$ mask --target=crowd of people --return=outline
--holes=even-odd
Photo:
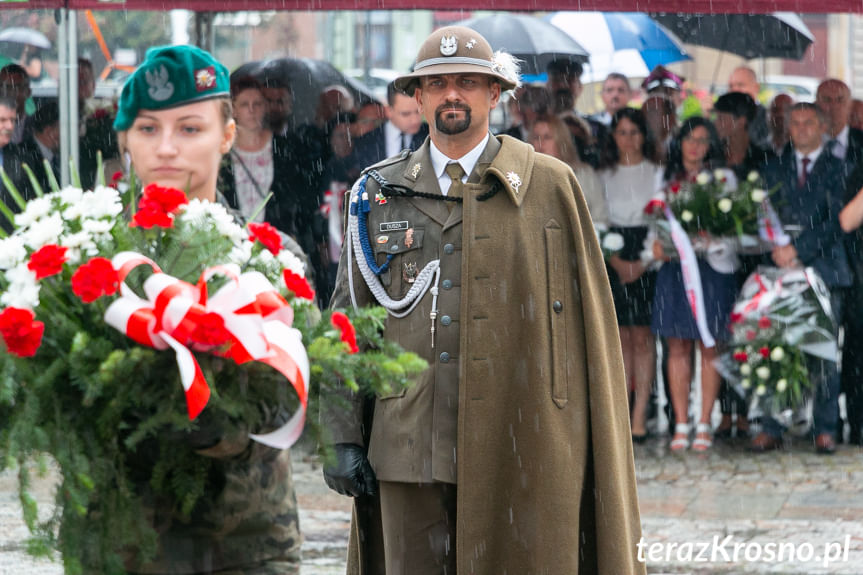
[[[841,366],[828,362],[814,367],[820,374],[815,399],[813,435],[818,452],[831,454],[845,437],[843,424],[849,424],[849,442],[863,445],[863,354],[853,349],[854,335],[863,330],[856,287],[863,281],[862,241],[858,236],[863,200],[855,199],[863,181],[863,102],[852,100],[848,85],[834,78],[822,81],[813,102],[797,102],[788,94],[778,94],[768,106],[760,105],[757,74],[746,66],[735,69],[728,79],[729,91],[715,101],[711,115],[680,118],[683,79],[660,65],[641,84],[644,98],[640,108],[629,107],[636,94],[628,77],[612,72],[601,85],[602,111],[589,117],[575,111],[582,88],[580,63],[558,60],[547,68],[547,83],[520,86],[507,103],[511,123],[500,131],[566,163],[577,177],[595,225],[621,234],[625,246],[607,262],[630,393],[632,437],[638,443],[648,438],[649,421],[658,415],[656,381],[664,382],[668,418],[673,421],[671,450],[709,450],[715,438],[746,437],[755,452],[781,447],[782,428],[763,420],[762,433],[750,438],[746,404],[719,375],[714,362],[729,336],[728,319],[742,281],[760,265],[815,267],[831,290],[834,311],[846,334]],[[298,125],[293,116],[293,89],[283,76],[233,74],[230,79],[232,114],[237,126],[234,146],[222,159],[216,187],[227,203],[249,220],[266,221],[296,240],[311,263],[320,304],[325,307],[333,290],[344,231],[344,194],[367,167],[422,145],[429,133],[416,99],[390,85],[386,102],[358,101],[344,86],[332,85],[320,92],[314,122]],[[698,262],[711,334],[720,345],[704,346],[686,301],[681,267],[652,236],[643,207],[675,182],[693,179],[701,170],[725,169],[734,182],[755,171],[777,188],[782,222],[802,229],[792,245],[761,253],[738,253],[728,239],[712,239],[700,245]],[[59,113],[56,103],[44,104],[28,117],[25,104],[30,96],[28,72],[16,63],[0,69],[0,163],[26,199],[36,193],[23,165],[30,165],[41,187],[49,186],[43,160],[59,179]],[[94,75],[90,61],[79,60],[80,148],[79,168],[82,185],[90,188],[96,180],[96,150],[108,161],[120,159],[111,109],[93,107]],[[690,406],[691,384],[700,371],[700,407]],[[839,394],[846,395],[847,421],[839,421]],[[723,417],[715,429],[710,419],[718,399]],[[662,378],[656,376],[657,349],[661,349]],[[0,198],[8,206],[14,204],[3,185]],[[697,348],[701,370],[694,368]]]
[[[846,436],[850,443],[861,446],[861,354],[854,348],[860,322],[858,295],[861,278],[859,227],[863,200],[856,199],[861,188],[863,131],[852,125],[861,102],[853,101],[847,84],[837,79],[825,79],[819,86],[814,102],[797,102],[788,94],[778,94],[767,107],[760,105],[757,74],[745,65],[734,70],[728,79],[729,90],[714,102],[711,116],[677,117],[684,80],[660,65],[640,84],[646,95],[640,110],[627,105],[634,95],[628,78],[611,73],[602,85],[603,112],[581,117],[571,109],[581,91],[578,64],[552,66],[546,86],[526,86],[517,97],[517,123],[505,133],[531,142],[537,150],[567,162],[577,175],[595,223],[622,235],[624,248],[609,258],[608,266],[631,397],[632,440],[640,443],[648,437],[648,415],[658,411],[652,403],[655,381],[664,382],[673,451],[710,449],[715,438],[745,438],[753,453],[782,448],[784,428],[767,415],[760,417],[761,432],[750,437],[747,404],[719,374],[715,361],[730,338],[729,317],[743,282],[758,266],[813,267],[830,290],[831,310],[846,334],[840,362],[813,360],[807,365],[814,385],[812,436],[817,453],[830,454]],[[665,251],[648,224],[644,208],[649,201],[682,182],[691,182],[704,170],[723,170],[731,186],[756,172],[773,195],[781,223],[794,231],[791,245],[742,251],[732,238],[704,238],[697,244],[698,264],[710,333],[719,344],[705,346],[688,302],[680,263]],[[696,346],[700,357],[700,409],[689,406]],[[711,418],[718,399],[723,417],[715,429]],[[656,349],[662,349],[662,378],[656,378]],[[839,397],[846,396],[846,420],[840,420]]]

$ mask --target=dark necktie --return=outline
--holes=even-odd
[[[447,196],[455,198],[463,196],[463,187],[462,178],[465,174],[464,170],[458,162],[447,164],[445,171],[451,179],[451,184],[448,191]],[[451,211],[455,204],[455,202],[446,202],[447,207]]]
[[[811,159],[807,157],[802,157],[802,169],[800,174],[798,178],[798,187],[802,188],[806,185],[808,174],[809,164],[811,163]]]

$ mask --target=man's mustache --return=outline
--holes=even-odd
[[[436,115],[449,111],[466,111],[468,112],[472,110],[469,106],[462,104],[446,104],[439,106],[436,110]]]

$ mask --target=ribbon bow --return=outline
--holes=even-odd
[[[231,359],[239,365],[254,360],[269,365],[284,375],[292,384],[300,400],[300,408],[284,426],[269,434],[250,436],[255,440],[275,448],[285,449],[297,441],[303,429],[308,399],[309,361],[299,331],[292,327],[293,313],[289,305],[266,278],[258,272],[240,273],[239,267],[233,264],[221,265],[205,269],[195,286],[164,273],[151,259],[135,252],[121,252],[111,260],[121,282],[120,297],[109,306],[104,315],[105,322],[140,344],[162,350],[172,348],[175,352],[186,399],[189,418],[194,420],[205,407],[210,397],[210,389],[191,350],[207,352]],[[125,277],[139,265],[148,265],[155,271],[144,283],[145,298],[140,298],[125,283]],[[208,300],[206,282],[218,273],[231,279]]]

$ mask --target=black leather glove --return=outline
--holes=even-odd
[[[355,497],[366,495],[377,495],[377,482],[376,477],[366,456],[365,449],[359,445],[348,443],[335,444],[335,463],[331,466],[324,466],[323,473],[326,484],[332,489],[340,494]]]

